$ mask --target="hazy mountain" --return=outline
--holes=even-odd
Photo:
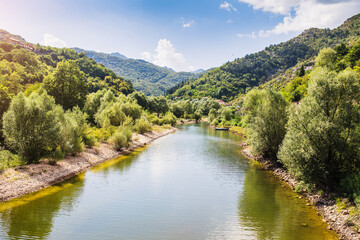
[[[75,47],[75,51],[80,52],[84,52],[88,57],[92,58],[97,62],[114,71],[118,75],[130,80],[133,84],[135,90],[141,91],[148,95],[162,95],[168,89],[190,78],[197,78],[202,75],[198,73],[180,72],[175,72],[173,69],[165,67],[161,67],[145,61],[144,60],[127,58],[119,53],[109,54],[86,50]]]

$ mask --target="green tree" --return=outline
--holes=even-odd
[[[246,99],[247,104],[252,103],[257,103],[253,110],[247,114],[252,114],[251,119],[246,127],[248,134],[248,143],[251,147],[252,152],[256,154],[261,154],[269,158],[275,162],[279,147],[283,140],[286,132],[285,126],[287,122],[287,103],[280,93],[269,89],[265,90],[261,90],[261,93],[257,94],[252,94],[251,97],[257,98],[261,96],[259,99]]]
[[[330,48],[326,48],[321,50],[316,58],[316,66],[323,67],[325,67],[331,70],[335,70],[336,66],[337,58],[337,52],[334,50]]]
[[[87,86],[85,80],[85,75],[79,68],[75,62],[71,61],[63,61],[59,62],[56,68],[53,73],[48,76],[44,81],[44,88],[47,90],[48,94],[54,97],[56,103],[61,105],[65,110],[70,109],[76,106],[83,107],[85,102],[88,91]]]
[[[302,64],[298,75],[299,77],[303,77],[305,74],[304,64],[303,66]]]
[[[349,69],[344,71],[339,74],[330,71],[326,68],[318,68],[312,72],[307,95],[300,105],[293,107],[290,114],[286,135],[278,156],[280,160],[295,176],[300,177],[307,182],[314,183],[321,187],[333,189],[339,186],[341,178],[350,172],[359,167],[360,131],[360,113],[359,109],[360,95],[360,75]]]
[[[23,93],[19,93],[12,101],[8,110],[3,117],[3,130],[7,145],[21,155],[26,162],[36,162],[41,157],[50,151],[56,149],[62,140],[61,135],[60,117],[63,111],[60,106],[56,105],[54,99],[44,92],[40,94],[34,92],[29,97],[25,97]]]

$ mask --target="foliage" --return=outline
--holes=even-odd
[[[332,30],[326,29],[308,29],[298,36],[286,42],[276,45],[272,45],[257,53],[248,55],[244,57],[225,64],[208,72],[201,77],[195,80],[191,79],[184,83],[180,83],[169,91],[167,93],[169,98],[173,99],[177,97],[188,98],[196,98],[208,96],[226,101],[230,101],[235,99],[246,92],[247,88],[251,88],[264,83],[275,77],[280,76],[287,69],[294,66],[299,62],[311,59],[322,49],[326,47],[335,47],[336,45],[352,39],[358,37],[360,33],[360,13],[347,21],[339,27]],[[360,49],[352,53],[348,60],[354,66],[358,58]]]
[[[83,107],[85,102],[86,97],[88,90],[85,81],[85,75],[80,69],[75,62],[68,61],[64,61],[58,63],[56,68],[52,74],[45,78],[44,83],[44,87],[50,95],[54,97],[56,103],[61,105],[65,109],[71,109],[76,106]]]
[[[14,154],[7,150],[0,150],[0,171],[23,164],[22,160],[19,155]]]
[[[338,74],[323,68],[319,68],[312,73],[308,90],[308,94],[304,99],[300,105],[296,106],[291,109],[287,131],[285,138],[278,155],[281,162],[296,176],[300,177],[307,182],[314,183],[323,188],[328,187],[333,189],[337,187],[342,177],[347,173],[359,168],[360,130],[359,132],[360,114],[358,102],[360,101],[360,75],[349,69]]]
[[[62,123],[62,129],[61,129],[63,137],[63,141],[61,150],[65,153],[79,153],[85,150],[85,146],[84,141],[85,135],[85,131],[87,127],[86,120],[86,116],[79,108],[75,107],[72,111],[68,110],[63,116]]]
[[[19,155],[27,162],[36,162],[39,158],[43,156],[48,152],[55,149],[61,143],[61,134],[60,117],[62,113],[61,107],[56,105],[54,99],[45,93],[38,94],[33,92],[29,97],[25,97],[23,93],[19,93],[12,101],[8,110],[3,117],[3,129],[7,144],[10,148],[16,150]]]
[[[114,143],[114,148],[119,151],[123,148],[129,146],[129,142],[131,141],[132,133],[129,127],[123,126],[119,128],[110,139],[110,141],[113,145]]]
[[[176,119],[176,117],[172,112],[168,111],[161,120],[160,123],[160,125],[163,125],[170,124],[171,126],[175,126],[176,124],[177,117]]]
[[[135,131],[141,134],[148,132],[152,130],[152,124],[151,124],[146,116],[142,116],[141,118],[136,120],[134,127]]]
[[[260,91],[257,93],[253,92],[253,94],[247,95],[245,101],[246,102],[245,107],[252,116],[247,118],[250,120],[247,122],[246,129],[248,136],[247,142],[251,147],[254,154],[261,154],[275,161],[279,147],[282,142],[286,132],[285,125],[287,122],[287,104],[281,94],[269,89],[265,90],[251,90],[254,91]],[[252,105],[254,103],[258,104],[256,106]],[[250,98],[256,98],[254,99],[248,99]]]
[[[114,71],[117,74],[127,79],[131,80],[135,89],[148,95],[159,96],[164,94],[165,90],[170,88],[177,84],[190,78],[196,78],[202,75],[200,73],[176,72],[170,69],[164,67],[160,67],[148,62],[142,60],[125,58],[122,56],[118,56],[111,54],[102,53],[75,48],[76,51],[86,53],[87,56],[95,60],[99,63]],[[141,103],[138,104],[142,106]]]

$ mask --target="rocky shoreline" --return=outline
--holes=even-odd
[[[43,161],[37,164],[31,164],[5,170],[5,171],[0,174],[0,202],[7,201],[28,194],[35,192],[42,189],[64,181],[85,171],[101,163],[115,158],[128,153],[138,148],[148,144],[161,137],[174,132],[178,129],[173,127],[171,129],[160,132],[151,132],[143,134],[134,134],[130,147],[118,152],[110,145],[102,142],[98,147],[88,148],[83,152],[74,156],[69,156],[53,165],[47,163]]]
[[[334,231],[340,235],[340,239],[349,240],[360,240],[360,233],[354,229],[351,223],[349,223],[349,211],[346,209],[341,209],[336,205],[336,201],[332,199],[330,195],[324,195],[314,194],[303,191],[301,194],[308,202],[309,205],[313,205],[318,212],[318,214],[322,216],[323,221],[327,223],[329,229]],[[266,170],[271,171],[283,181],[287,183],[293,190],[299,185],[298,181],[289,174],[284,168],[278,167],[273,164],[269,161],[261,157],[253,156],[250,151],[249,147],[245,146],[242,152],[244,156],[252,160],[254,160],[262,164]]]

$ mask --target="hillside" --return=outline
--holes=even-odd
[[[272,45],[257,53],[248,55],[242,58],[236,59],[208,72],[198,79],[194,80],[190,80],[185,83],[181,83],[167,91],[168,98],[182,97],[185,98],[209,96],[227,101],[232,100],[249,89],[264,83],[285,73],[286,70],[295,66],[299,63],[311,59],[317,55],[320,49],[327,47],[334,47],[339,44],[344,42],[349,43],[354,42],[360,34],[360,13],[347,20],[339,27],[332,30],[328,29],[320,29],[312,28],[305,31],[298,36],[286,42],[275,45]]]
[[[127,94],[133,91],[131,83],[118,76],[112,71],[88,57],[84,54],[78,53],[71,49],[63,48],[62,49],[31,44],[21,37],[10,33],[4,30],[0,30],[0,87],[6,87],[9,94],[14,95],[38,83],[42,83],[46,76],[53,72],[59,62],[66,61],[72,61],[76,63],[84,74],[86,83],[88,87],[89,92],[94,92],[100,89],[107,88],[111,89],[115,92],[121,92]]]
[[[166,89],[170,88],[181,82],[190,78],[198,78],[203,73],[176,72],[169,68],[165,67],[160,67],[148,62],[142,60],[126,58],[126,57],[118,53],[107,54],[93,51],[89,51],[78,48],[73,49],[79,53],[84,52],[89,57],[93,59],[97,62],[114,71],[118,75],[130,80],[133,84],[135,90],[144,92],[147,95],[163,95]]]

